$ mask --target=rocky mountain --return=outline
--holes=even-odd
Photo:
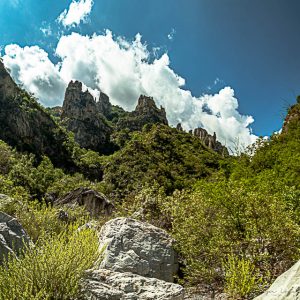
[[[215,151],[224,156],[228,156],[229,154],[228,149],[224,146],[218,141],[217,140],[216,133],[215,133],[212,135],[211,135],[203,128],[197,127],[193,132],[191,129],[189,133],[200,139],[203,143],[205,145],[209,148]],[[177,130],[182,131],[183,131],[183,129],[181,123],[178,123],[176,127]]]
[[[71,164],[70,154],[64,143],[67,139],[66,133],[58,126],[49,113],[46,112],[31,95],[17,86],[0,60],[0,139],[22,151],[27,151],[35,153],[39,156],[46,155],[50,157],[54,164],[62,165]]]
[[[97,104],[95,100],[88,90],[84,92],[82,90],[82,83],[78,81],[71,81],[67,87],[63,104],[61,117],[62,123],[68,130],[73,132],[75,136],[75,141],[79,143],[80,146],[103,153],[107,153],[111,152],[112,146],[110,143],[110,134],[112,133],[112,129],[101,112],[109,110],[109,101],[107,96],[102,94],[102,97]]]
[[[131,131],[138,131],[142,130],[143,126],[147,124],[158,124],[156,123],[168,125],[168,121],[166,117],[166,113],[164,107],[157,108],[153,98],[142,95],[138,98],[138,103],[134,111],[129,113],[126,117],[120,119],[117,124],[117,128],[120,129],[128,128]]]
[[[289,129],[289,127],[294,125],[295,126],[299,125],[300,119],[300,96],[298,96],[297,99],[297,103],[293,105],[289,108],[287,116],[286,116],[282,130],[283,133],[287,133]]]

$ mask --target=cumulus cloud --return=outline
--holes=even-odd
[[[17,83],[21,84],[29,91],[36,95],[44,105],[49,105],[51,106],[60,103],[64,96],[65,88],[67,83],[62,78],[59,71],[59,65],[54,65],[50,60],[47,53],[37,46],[27,47],[22,48],[14,43],[5,47],[5,54],[2,59],[5,65],[10,71],[12,76],[16,81]]]
[[[12,75],[17,81],[23,83],[26,88],[40,98],[41,102],[47,105],[62,104],[65,87],[70,80],[75,79],[82,81],[96,96],[100,89],[109,95],[112,103],[121,106],[127,110],[133,110],[140,94],[153,96],[157,104],[165,107],[170,124],[175,126],[178,122],[182,123],[184,129],[189,130],[200,126],[204,128],[211,134],[216,133],[219,140],[231,148],[238,139],[240,144],[246,146],[253,142],[256,138],[249,127],[254,120],[251,116],[241,115],[238,110],[238,102],[231,87],[225,87],[215,94],[207,94],[196,97],[188,90],[184,90],[185,80],[170,67],[169,57],[166,53],[152,60],[153,54],[141,40],[141,35],[137,35],[132,42],[119,37],[115,38],[109,30],[105,34],[89,36],[85,36],[75,33],[60,38],[55,53],[60,59],[59,64],[54,64],[50,61],[46,52],[38,47],[28,47],[22,48],[16,45],[6,46],[3,58],[4,64],[11,69]]]
[[[65,27],[73,27],[77,26],[82,22],[86,22],[87,18],[91,12],[93,4],[93,0],[81,0],[77,1],[73,0],[72,1],[68,9],[65,9],[60,15],[57,20],[60,23]]]

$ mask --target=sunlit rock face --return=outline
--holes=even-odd
[[[104,153],[110,152],[110,135],[112,131],[111,127],[108,124],[101,112],[95,100],[88,90],[83,92],[82,89],[82,83],[78,81],[71,81],[66,90],[61,117],[62,123],[68,130],[73,132],[75,136],[75,141],[81,146],[85,148],[90,149]]]
[[[9,74],[0,59],[0,139],[17,148],[18,150],[32,152],[39,156],[46,155],[51,158],[52,162],[56,165],[65,165],[70,163],[70,156],[64,144],[66,140],[66,134],[62,131],[51,117],[37,102],[34,98],[25,91],[18,87]]]
[[[143,126],[147,124],[163,124],[168,125],[168,121],[166,115],[165,109],[163,107],[157,108],[153,98],[141,95],[138,100],[138,104],[133,112],[128,113],[127,117],[120,119],[117,125],[118,129],[128,128],[132,131],[138,131],[142,130]]]

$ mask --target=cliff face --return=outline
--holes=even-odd
[[[228,149],[219,142],[216,137],[216,133],[215,133],[212,135],[211,135],[203,128],[197,128],[193,130],[195,131],[190,130],[189,133],[200,139],[203,143],[205,145],[209,148],[217,152],[222,155],[229,155]],[[177,130],[182,131],[183,131],[183,129],[181,123],[178,123],[176,127]]]
[[[112,107],[111,102],[110,104],[109,98],[105,93],[101,92],[100,93],[99,99],[97,103],[97,107],[100,113],[103,115],[107,118],[111,115]]]
[[[19,88],[14,82],[0,60],[0,139],[15,147],[19,150],[33,152],[39,156],[46,155],[50,157],[54,164],[61,165],[71,164],[70,156],[64,144],[67,138],[66,135],[58,126],[48,113],[27,93]]]
[[[159,110],[156,106],[153,98],[142,95],[138,98],[138,103],[134,111],[129,113],[125,118],[120,119],[117,125],[118,129],[128,128],[132,131],[138,131],[142,130],[143,126],[147,124],[156,124],[158,123],[168,125],[168,121],[166,117],[166,113],[164,108],[162,106]]]
[[[285,119],[282,130],[283,133],[287,133],[289,130],[290,126],[299,126],[300,120],[300,96],[298,96],[297,99],[297,104],[291,106]]]
[[[105,119],[92,95],[88,91],[82,92],[82,83],[77,81],[71,81],[68,86],[65,95],[64,103],[63,104],[61,117],[62,123],[68,130],[74,133],[76,142],[78,142],[80,146],[104,153],[109,153],[111,146],[109,141],[112,130]]]

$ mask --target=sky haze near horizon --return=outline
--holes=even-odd
[[[123,105],[132,110],[137,92],[150,93],[167,108],[173,122],[182,120],[185,126],[202,125],[210,131],[217,131],[219,137],[224,127],[223,141],[239,134],[245,137],[245,144],[253,140],[252,132],[245,129],[251,127],[254,135],[264,136],[280,129],[287,106],[295,102],[296,97],[300,92],[300,61],[299,56],[300,2],[295,0],[186,0],[147,1],[143,0],[78,0],[72,2],[83,5],[77,9],[77,5],[70,6],[72,1],[68,0],[55,1],[19,0],[0,0],[0,44],[4,61],[14,72],[14,78],[37,93],[42,103],[51,105],[61,103],[61,95],[67,80],[77,76],[89,87],[96,90],[97,84],[109,91],[115,104]],[[110,63],[107,67],[95,53],[96,66],[102,71],[93,70],[89,61],[77,61],[77,57],[72,57],[72,49],[68,49],[68,45],[72,45],[73,51],[78,43],[87,46],[78,51],[82,56],[97,50]],[[122,68],[128,71],[121,79],[122,72],[114,63],[116,57],[128,63]],[[24,63],[25,59],[38,66],[40,70],[44,70],[42,74],[30,73],[33,68]],[[126,55],[117,49],[122,44],[129,43]],[[51,85],[62,92],[51,95],[50,89]],[[30,79],[21,77],[21,72],[31,74]],[[138,78],[126,75],[129,71],[138,74]],[[185,103],[174,102],[179,97],[185,98]],[[117,85],[113,85],[111,81],[116,81],[121,88],[115,92]],[[133,83],[132,90],[125,89],[129,82]],[[107,56],[109,51],[114,51],[115,57]],[[77,63],[76,68],[71,64],[72,58]],[[47,80],[50,85],[41,91]],[[167,92],[169,97],[164,98],[163,90]],[[78,72],[86,67],[85,74]],[[91,76],[96,78],[95,83],[90,80]],[[123,88],[122,78],[127,79]],[[149,86],[149,82],[154,82],[153,88]],[[14,48],[8,45],[16,45],[21,48]],[[143,60],[148,60],[150,64],[145,64]],[[106,29],[110,30],[111,40]],[[110,44],[110,49],[103,43]],[[146,74],[153,74],[148,79]],[[85,13],[79,17],[78,12]],[[26,46],[32,47],[25,51]]]

